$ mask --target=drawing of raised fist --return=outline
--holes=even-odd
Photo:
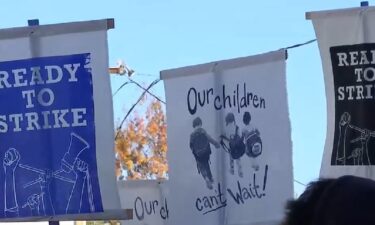
[[[40,204],[40,196],[37,194],[33,194],[27,198],[27,205],[32,209],[38,209]]]
[[[349,113],[347,112],[345,112],[341,115],[340,120],[340,126],[344,126],[349,125],[350,121],[351,121],[351,117]]]
[[[74,166],[73,170],[77,177],[78,179],[78,177],[85,178],[87,174],[88,170],[88,164],[85,162],[77,158],[74,164]]]
[[[18,164],[20,159],[20,155],[18,151],[16,149],[12,148],[9,148],[5,153],[3,161],[3,165],[5,172],[14,172]]]

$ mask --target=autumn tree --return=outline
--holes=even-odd
[[[149,103],[145,114],[143,117],[138,115],[133,116],[133,118],[126,122],[118,133],[115,143],[116,153],[116,168],[118,179],[165,179],[167,176],[168,167],[166,157],[167,150],[166,127],[166,119],[161,102],[156,100]]]

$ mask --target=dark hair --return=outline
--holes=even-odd
[[[332,179],[319,179],[318,181],[310,183],[304,192],[298,199],[290,201],[289,202],[286,208],[286,217],[282,224],[285,225],[317,225],[326,224],[345,225],[349,224],[368,225],[374,225],[375,217],[375,204],[375,181],[370,179],[347,175],[341,177]]]
[[[193,128],[198,127],[196,126],[202,125],[202,119],[201,121],[200,117],[196,117],[193,121]]]
[[[225,118],[226,124],[227,125],[229,125],[227,124],[235,121],[235,119],[234,114],[230,112],[230,113],[227,114]]]
[[[314,219],[314,215],[319,201],[321,201],[321,196],[327,189],[336,179],[321,179],[314,182],[312,182],[308,185],[305,191],[301,194],[299,198],[295,200],[288,201],[286,207],[286,217],[281,225],[310,225]]]
[[[245,125],[248,125],[250,123],[251,119],[251,114],[249,112],[245,112],[243,116],[243,121]]]

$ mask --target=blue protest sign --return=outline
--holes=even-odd
[[[0,196],[0,217],[4,218],[38,216],[49,216],[67,214],[99,212],[103,211],[97,172],[93,93],[92,76],[90,66],[90,54],[76,54],[71,55],[46,57],[0,62],[0,137],[0,154],[3,164],[2,172],[0,172],[0,193],[5,193]]]

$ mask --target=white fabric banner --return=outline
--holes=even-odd
[[[0,31],[0,101],[3,106],[0,110],[0,155],[3,166],[0,175],[0,201],[0,219],[13,221],[97,219],[113,218],[125,218],[120,207],[114,171],[114,139],[112,100],[108,72],[107,25],[110,20],[93,21],[4,29]]]
[[[322,177],[335,177],[350,174],[375,179],[375,175],[372,165],[375,165],[375,121],[373,117],[375,110],[374,100],[375,92],[374,82],[375,78],[375,29],[371,29],[375,24],[375,7],[362,7],[358,8],[307,13],[307,18],[312,20],[317,38],[323,67],[326,91],[327,107],[327,134],[320,175]]]
[[[283,216],[285,201],[293,196],[292,152],[290,122],[289,120],[286,87],[285,60],[285,51],[281,50],[265,54],[163,71],[161,76],[165,83],[167,106],[168,159],[170,171],[168,205],[170,211],[168,224],[210,224],[214,225],[223,224],[237,225],[242,224],[268,224],[277,223]]]
[[[127,209],[133,209],[133,220],[127,220],[122,222],[123,225],[164,225],[169,216],[170,212],[167,201],[166,195],[168,191],[165,185],[166,181],[148,180],[130,180],[126,181],[118,181],[118,186],[121,202],[122,208]]]

